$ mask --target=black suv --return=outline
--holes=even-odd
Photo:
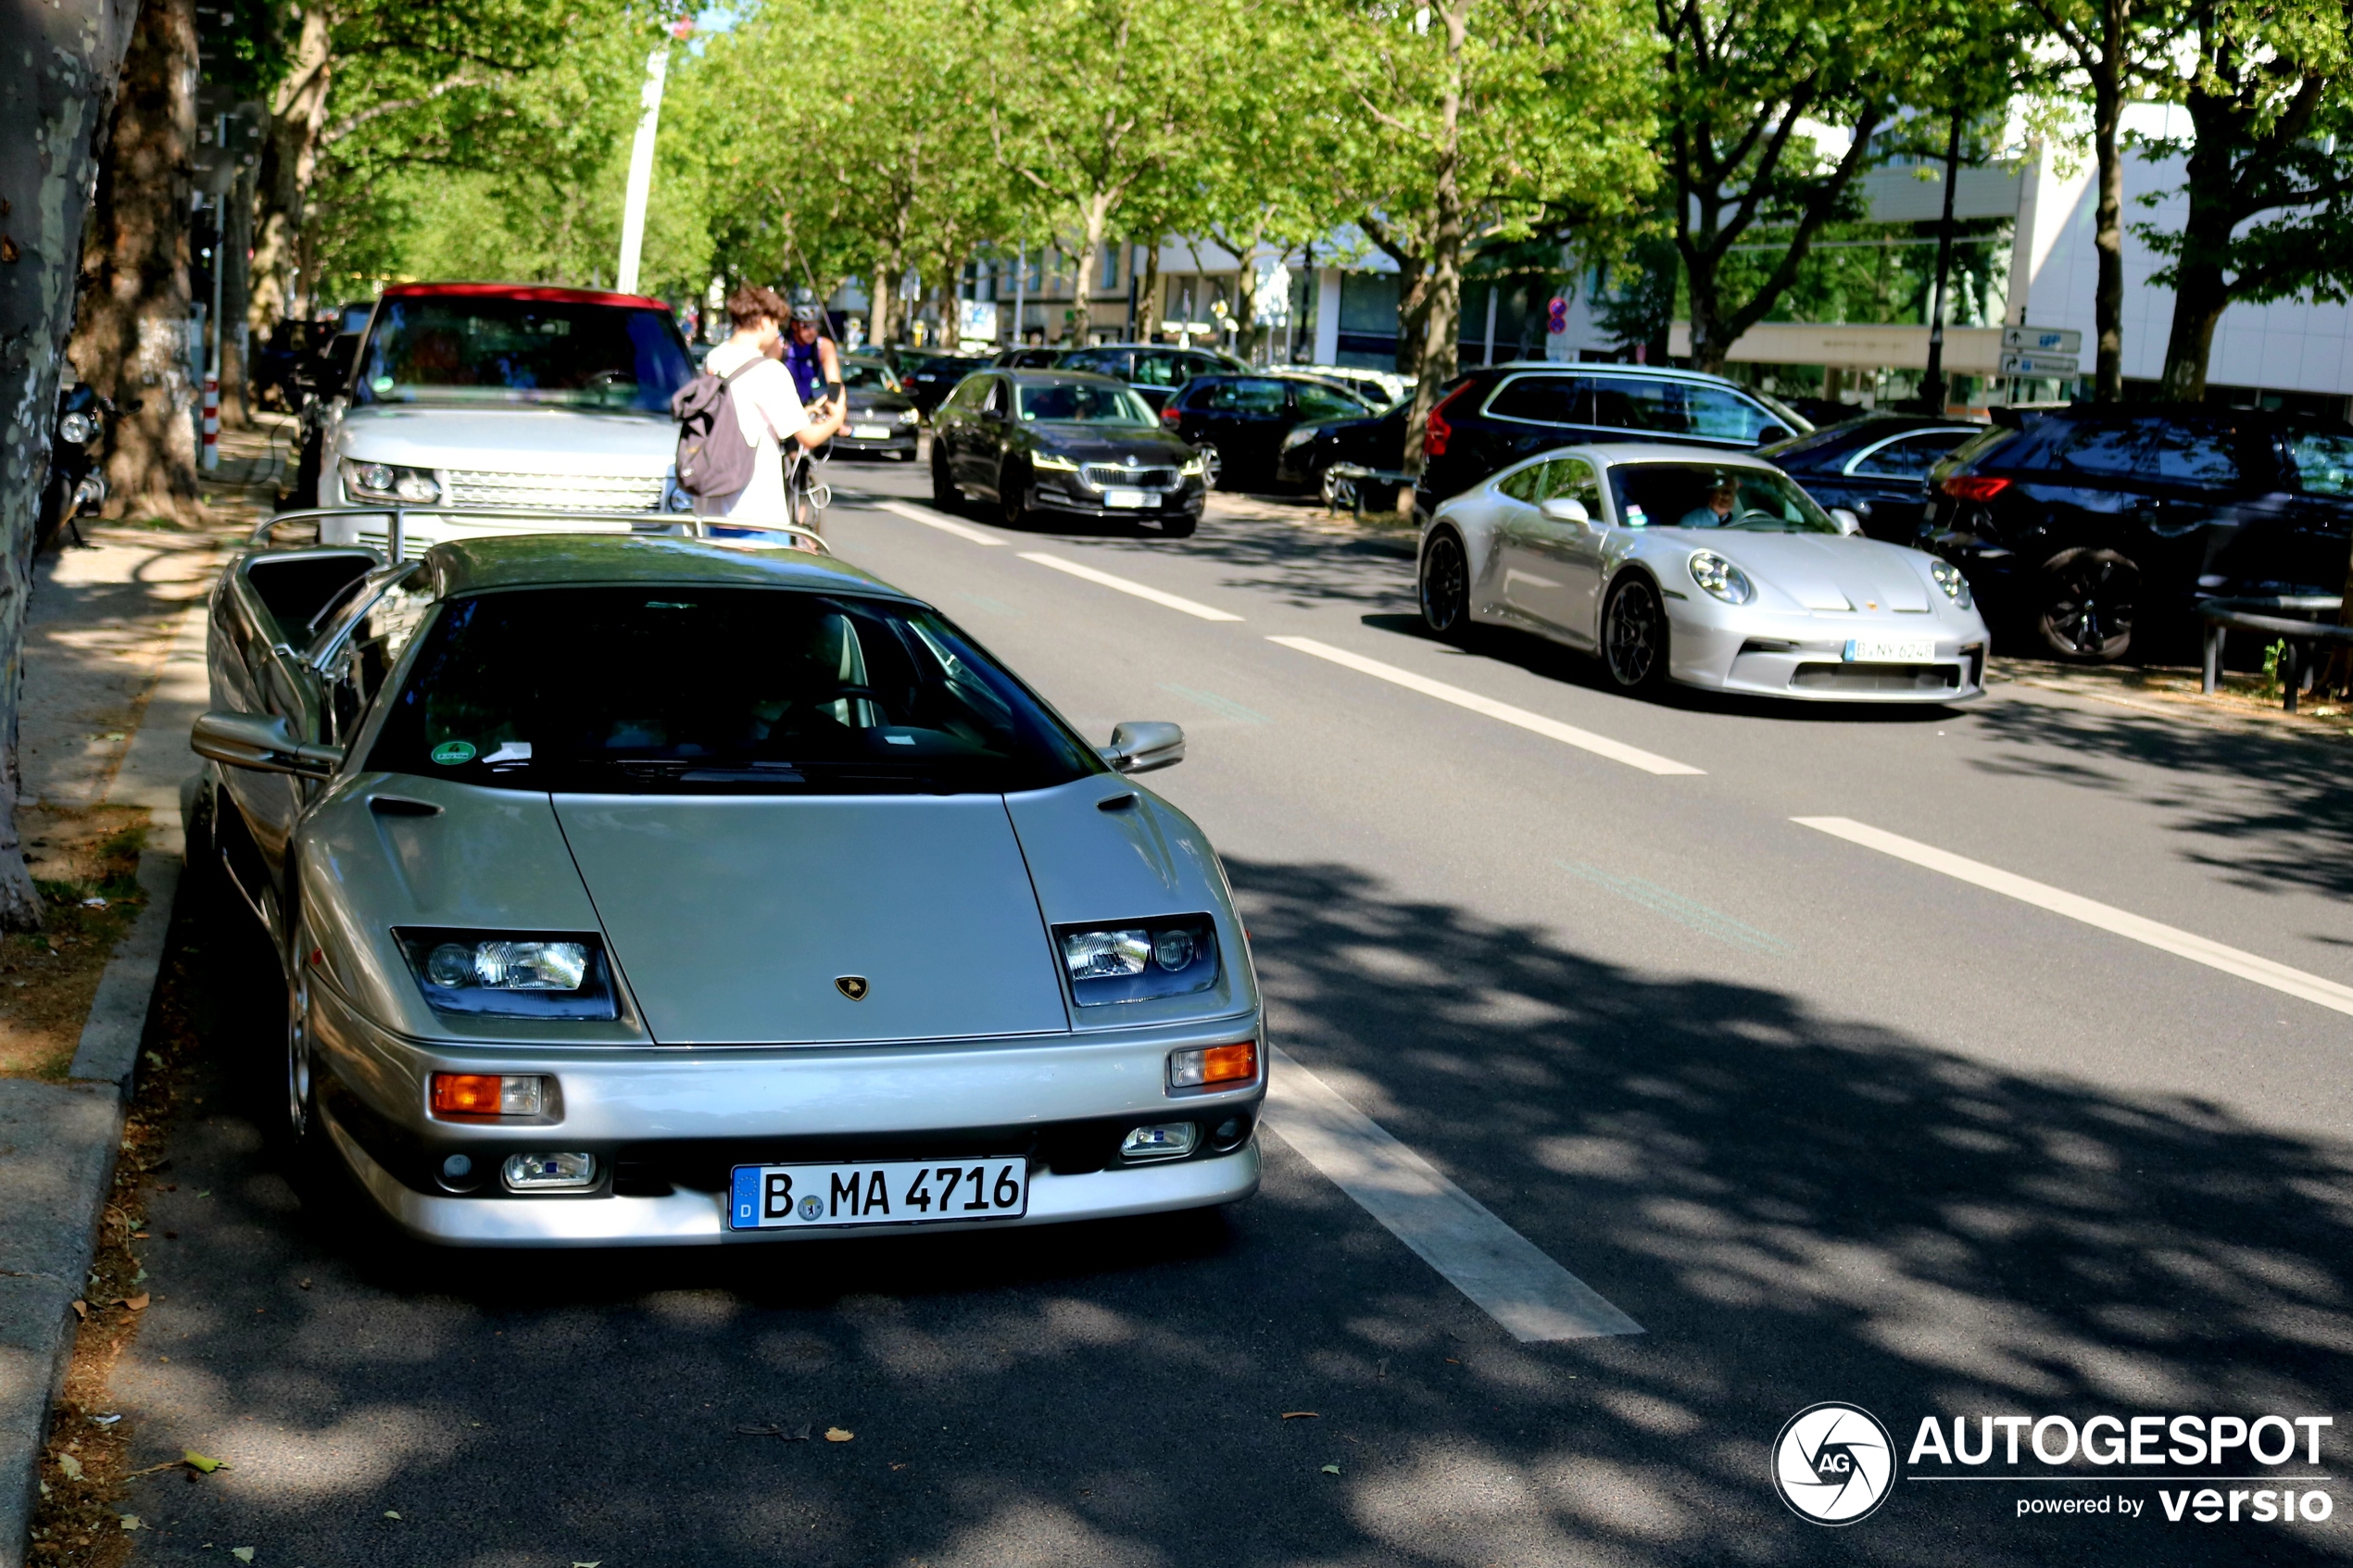
[[[1056,362],[1057,369],[1107,375],[1128,383],[1156,412],[1177,388],[1194,376],[1248,370],[1249,367],[1227,355],[1208,349],[1181,349],[1171,345],[1145,344],[1110,344],[1068,351]]]
[[[2203,598],[2342,592],[2353,533],[2353,428],[2239,409],[2108,405],[2055,410],[2016,429],[1994,428],[1963,445],[1931,471],[1931,502],[1919,543],[1961,568],[1992,620],[2005,621],[2037,652],[2070,659],[2115,659],[2177,644],[2195,627],[2194,608]]]
[[[1629,366],[1574,366],[1541,361],[1518,362],[1475,370],[1455,383],[1430,413],[1417,500],[1426,511],[1525,457],[1567,445],[1599,442],[1655,442],[1707,448],[1746,450],[1812,430],[1807,420],[1760,395],[1717,376]]]
[[[1241,487],[1276,482],[1278,457],[1294,428],[1312,421],[1367,416],[1372,411],[1357,395],[1322,381],[1284,375],[1207,374],[1196,376],[1183,385],[1159,411],[1164,424],[1202,455],[1211,484]]]
[[[1758,454],[1792,476],[1822,508],[1852,510],[1869,537],[1906,546],[1913,546],[1925,515],[1930,469],[1986,427],[1944,417],[1876,413],[1855,418],[1759,449]]]

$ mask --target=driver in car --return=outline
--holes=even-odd
[[[1712,486],[1704,504],[1694,508],[1681,519],[1679,526],[1686,528],[1720,528],[1728,525],[1737,505],[1737,483],[1730,479],[1722,479]]]

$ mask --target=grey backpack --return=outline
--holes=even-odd
[[[698,498],[720,499],[743,492],[752,482],[756,448],[743,439],[731,392],[732,382],[764,360],[758,356],[724,378],[706,371],[696,376],[673,395],[671,408],[680,425],[675,455],[676,482],[681,492]]]

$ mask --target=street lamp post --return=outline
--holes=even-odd
[[[648,53],[646,80],[641,90],[641,117],[635,132],[627,181],[623,222],[616,275],[615,291],[624,294],[636,293],[646,220],[670,45],[667,39]],[[691,30],[691,22],[682,21],[671,27],[671,37],[684,39]]]

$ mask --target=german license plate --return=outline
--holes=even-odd
[[[1017,1217],[1026,1211],[1026,1158],[1000,1156],[922,1162],[739,1166],[733,1169],[729,1213],[730,1229],[822,1228],[964,1221]]]
[[[1107,508],[1143,508],[1156,504],[1160,497],[1156,491],[1129,488],[1112,488],[1104,491],[1104,504]]]
[[[889,438],[890,432],[887,426],[872,424],[860,424],[851,426],[850,433],[854,439],[868,440],[885,440]]]
[[[1860,638],[1848,640],[1843,647],[1843,660],[1851,662],[1921,663],[1932,660],[1935,655],[1934,639]]]

